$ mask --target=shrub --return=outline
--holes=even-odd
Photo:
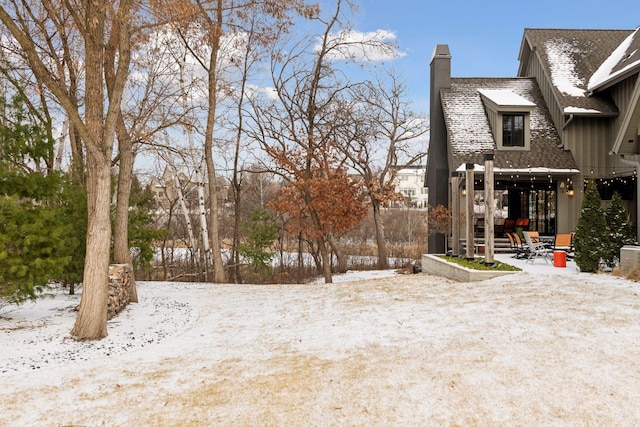
[[[274,254],[267,250],[273,243],[277,237],[277,226],[271,215],[265,209],[259,209],[254,211],[250,219],[242,224],[246,237],[245,242],[237,247],[241,256],[247,259],[254,271],[261,273],[269,272],[270,264]]]
[[[619,256],[620,250],[624,245],[635,243],[635,237],[628,213],[619,194],[616,192],[605,212],[609,245],[609,251],[605,259],[609,264],[613,264]]]
[[[606,259],[610,251],[610,247],[608,237],[606,231],[606,221],[604,213],[601,207],[601,202],[595,181],[590,180],[587,185],[585,191],[581,209],[581,215],[579,218],[574,239],[575,255],[575,261],[582,272],[596,272],[602,259]]]

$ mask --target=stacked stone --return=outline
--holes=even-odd
[[[111,319],[116,316],[119,312],[123,310],[130,301],[130,289],[132,277],[131,268],[130,264],[112,264],[109,268],[109,288],[108,311],[108,319]]]

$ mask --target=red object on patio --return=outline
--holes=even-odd
[[[554,251],[554,267],[566,267],[566,252],[564,251]]]

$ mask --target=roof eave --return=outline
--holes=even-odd
[[[615,85],[628,78],[634,74],[640,72],[640,62],[639,62],[624,72],[619,74],[615,74],[608,79],[593,87],[588,89],[587,96],[593,96],[596,92],[601,92]]]
[[[494,173],[525,173],[537,176],[550,174],[555,175],[572,175],[579,174],[580,170],[572,168],[550,168],[542,167],[520,168],[504,168],[494,167],[493,169]],[[485,165],[481,164],[474,164],[474,169],[475,173],[479,173],[484,172]],[[456,168],[456,172],[461,172],[465,171],[465,164],[464,164]]]
[[[529,61],[532,49],[529,41],[527,37],[527,29],[525,29],[522,40],[518,56],[519,65],[518,68],[517,76],[523,76],[527,65]]]
[[[569,116],[578,117],[592,117],[613,118],[619,116],[619,112],[563,112],[564,117],[571,117]]]

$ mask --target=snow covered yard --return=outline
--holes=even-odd
[[[131,305],[109,324],[109,336],[100,342],[77,342],[69,338],[78,299],[63,294],[15,309],[4,310],[0,319],[0,426],[279,425],[638,425],[640,419],[640,284],[605,275],[580,274],[537,264],[533,271],[477,283],[457,283],[428,275],[348,276],[349,281],[332,284],[265,286],[142,282],[138,289],[140,303]]]

